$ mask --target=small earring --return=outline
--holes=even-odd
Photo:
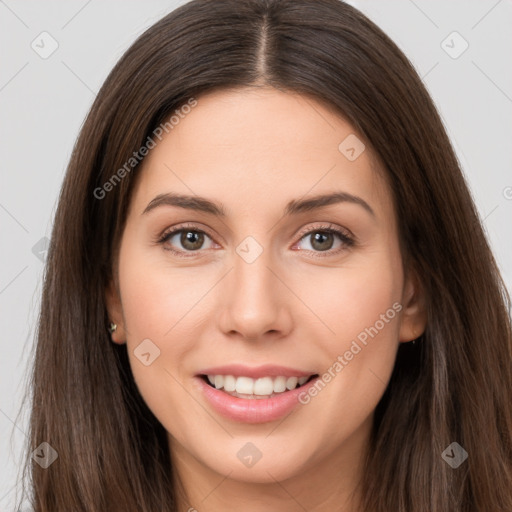
[[[112,321],[109,325],[108,330],[109,328],[110,333],[112,333],[116,331],[117,327],[118,326],[114,323]]]

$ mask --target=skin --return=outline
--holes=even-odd
[[[188,497],[180,502],[180,510],[217,511],[357,511],[359,495],[355,487],[363,469],[362,461],[369,439],[374,411],[390,379],[399,343],[416,339],[424,330],[426,322],[423,293],[414,274],[404,274],[391,192],[368,145],[356,161],[350,161],[337,149],[341,141],[356,131],[345,120],[314,99],[269,88],[247,88],[234,91],[217,91],[198,98],[198,104],[149,152],[135,187],[120,247],[116,281],[106,290],[108,314],[118,327],[112,338],[115,343],[126,343],[134,378],[143,398],[167,431],[172,459]],[[237,362],[251,366],[272,363],[322,374],[347,351],[358,334],[374,324],[396,302],[403,307],[307,405],[300,405],[283,420],[250,425],[229,420],[212,410],[193,381],[201,368]],[[197,195],[222,203],[226,211],[226,218],[165,204],[142,214],[155,195],[169,192]],[[374,209],[374,217],[357,203],[343,202],[284,217],[286,202],[341,190],[362,198]],[[176,235],[162,245],[155,241],[166,229],[187,222],[206,232],[203,245],[195,252]],[[353,247],[346,246],[335,234],[320,246],[312,238],[326,222],[350,232],[357,240]],[[160,349],[160,356],[146,367],[133,353],[143,339],[149,339]],[[235,250],[250,235],[264,250],[250,265]],[[237,458],[237,453],[247,442],[253,443],[263,455],[250,469]],[[182,259],[164,248],[170,246],[193,256]]]

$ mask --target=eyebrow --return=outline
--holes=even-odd
[[[157,196],[148,204],[142,214],[143,215],[162,205],[181,207],[181,208],[203,212],[224,218],[227,216],[223,205],[203,197],[173,193],[165,193]],[[344,192],[334,192],[334,193],[319,195],[306,199],[291,200],[286,206],[284,211],[286,216],[297,214],[317,209],[334,204],[346,202],[359,205],[375,218],[376,214],[369,204],[360,197]]]

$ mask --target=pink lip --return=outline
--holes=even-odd
[[[298,398],[300,394],[306,391],[311,386],[313,386],[319,377],[316,377],[300,387],[290,391],[286,391],[268,399],[245,399],[232,396],[207,384],[202,377],[197,376],[195,379],[201,391],[213,409],[227,418],[238,422],[251,423],[263,423],[277,420],[292,412],[295,407],[300,404]],[[216,368],[217,375],[234,375],[229,372],[223,373],[219,372],[220,368]],[[307,376],[308,374],[298,374],[301,376]]]
[[[254,367],[250,367],[239,364],[234,364],[207,368],[198,372],[198,375],[232,375],[236,377],[241,376],[245,376],[253,378],[253,379],[265,377],[276,377],[280,376],[291,377],[295,376],[300,377],[310,376],[316,374],[314,371],[306,372],[296,369],[274,365],[265,365]]]

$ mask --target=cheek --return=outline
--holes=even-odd
[[[201,286],[195,285],[198,281],[191,270],[164,268],[161,259],[158,266],[145,251],[133,249],[127,244],[124,249],[124,258],[120,259],[119,266],[123,312],[127,335],[127,350],[134,379],[140,392],[149,408],[163,424],[169,425],[171,418],[162,416],[172,403],[174,421],[187,417],[187,397],[179,384],[184,381],[183,369],[180,364],[186,357],[187,352],[193,348],[189,338],[183,330],[187,323],[187,314],[205,292]],[[149,353],[149,357],[142,355]]]
[[[167,263],[164,249],[154,249],[147,251],[134,249],[125,259],[120,261],[119,267],[121,276],[122,288],[123,309],[128,331],[137,335],[150,338],[161,339],[172,336],[172,330],[181,322],[186,320],[186,315],[208,290],[208,282],[212,281],[210,287],[214,284],[214,275],[206,274],[196,267],[177,267],[176,264]]]
[[[373,410],[383,394],[394,365],[398,343],[402,276],[399,258],[375,254],[357,266],[341,268],[326,274],[316,273],[316,279],[303,278],[300,291],[308,293],[308,305],[322,321],[315,320],[315,330],[325,334],[312,338],[318,340],[312,355],[320,349],[324,359],[325,373],[319,376],[325,385],[320,383],[310,397],[304,397],[304,403],[309,400],[316,403],[318,410],[329,411],[325,416],[324,428],[331,432],[333,439],[339,437],[339,423],[347,424],[348,415],[355,424],[363,421]]]
[[[341,266],[335,269],[315,270],[303,274],[296,281],[296,289],[300,291],[300,296],[312,314],[307,313],[322,336],[318,336],[314,339],[324,340],[331,348],[330,352],[343,349],[347,342],[355,338],[362,332],[378,323],[377,327],[390,336],[390,325],[396,333],[397,318],[396,309],[391,306],[401,300],[401,271],[392,257],[374,255],[370,258],[366,258],[353,265]],[[381,315],[386,315],[385,324],[386,328],[382,328]]]

